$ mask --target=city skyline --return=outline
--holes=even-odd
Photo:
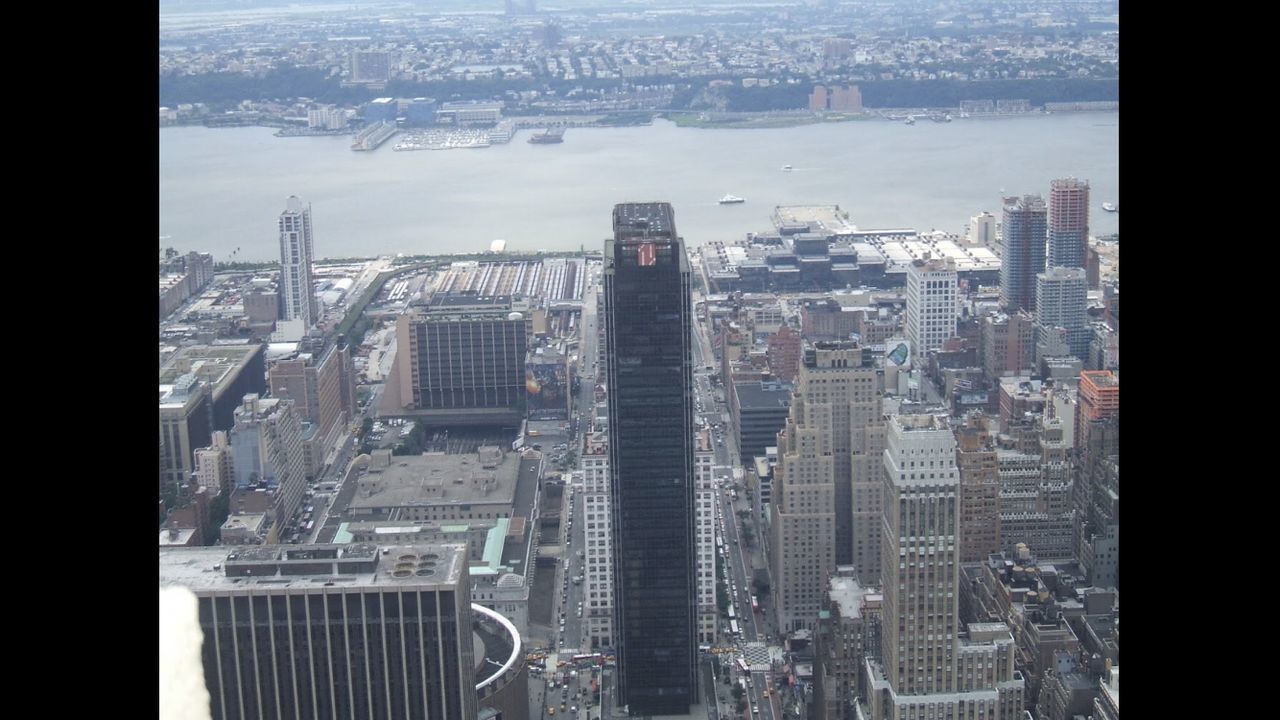
[[[627,468],[627,462],[600,462],[598,475],[587,487],[584,525],[605,508],[592,503],[590,492],[612,494],[609,550],[615,557],[611,567],[591,571],[592,563],[570,558],[564,570],[565,591],[568,591],[570,566],[576,568],[580,562],[587,579],[576,617],[583,618],[589,588],[602,582],[614,583],[611,622],[595,626],[590,649],[616,647],[619,673],[612,680],[617,683],[617,698],[635,706],[634,715],[678,714],[684,712],[673,703],[671,693],[663,691],[656,703],[642,696],[652,687],[673,682],[672,670],[683,673],[675,662],[663,662],[659,667],[668,674],[655,685],[636,648],[679,648],[690,659],[686,687],[695,694],[699,681],[693,674],[697,643],[744,642],[737,626],[725,628],[723,615],[706,614],[707,597],[717,600],[728,591],[723,586],[707,596],[708,587],[703,581],[708,538],[719,535],[715,543],[723,561],[727,545],[724,513],[703,512],[703,505],[715,508],[726,481],[716,463],[729,461],[735,452],[721,447],[724,439],[719,428],[705,427],[702,380],[710,378],[715,385],[717,372],[699,368],[700,383],[692,383],[686,375],[698,363],[694,359],[694,329],[706,320],[706,310],[691,316],[695,298],[699,304],[707,302],[707,295],[690,296],[692,286],[712,281],[714,267],[701,252],[687,253],[674,224],[674,210],[668,203],[622,204],[615,209],[615,238],[607,244],[602,264],[584,257],[581,261],[523,261],[443,264],[439,273],[428,273],[425,283],[388,282],[384,290],[388,299],[406,298],[405,308],[395,316],[395,324],[380,332],[382,338],[397,340],[400,351],[388,351],[388,359],[410,361],[399,369],[383,367],[383,374],[400,377],[411,383],[400,388],[400,394],[436,373],[411,357],[445,357],[458,351],[447,348],[460,339],[492,353],[498,346],[492,342],[497,336],[484,329],[484,323],[500,322],[521,334],[531,331],[535,340],[503,355],[493,355],[479,364],[462,362],[476,368],[488,366],[514,368],[508,382],[488,371],[478,372],[470,382],[480,383],[463,393],[466,398],[481,399],[501,390],[507,384],[518,386],[521,393],[536,391],[525,387],[525,372],[520,368],[527,352],[532,358],[549,349],[544,336],[549,332],[569,337],[588,331],[585,324],[574,330],[567,316],[556,316],[535,309],[549,307],[543,298],[580,299],[585,302],[598,279],[604,297],[602,324],[605,342],[599,357],[602,366],[599,398],[610,409],[602,427],[607,428],[609,455],[615,447],[644,461],[642,478],[654,478],[654,451],[665,463],[680,457],[677,453],[660,451],[659,429],[681,447],[700,447],[696,470],[682,476],[688,492],[651,494],[646,503],[665,502],[684,497],[681,503],[659,511],[656,504],[646,513],[636,513],[634,503],[620,502],[625,472],[614,472],[613,468]],[[777,508],[773,524],[780,532],[769,537],[761,530],[760,542],[769,550],[763,570],[771,571],[767,581],[776,589],[768,604],[776,606],[776,625],[785,636],[802,630],[817,630],[828,579],[855,575],[866,592],[877,592],[887,582],[867,560],[866,553],[886,551],[881,537],[870,543],[864,535],[889,504],[868,473],[873,469],[867,463],[884,445],[883,437],[877,443],[876,408],[882,408],[884,418],[897,419],[896,404],[902,402],[904,371],[890,372],[890,359],[878,346],[869,353],[856,345],[857,357],[830,353],[841,346],[808,339],[814,328],[799,331],[798,340],[801,348],[791,414],[810,416],[819,422],[813,429],[804,425],[780,433],[772,499],[763,508]],[[1086,480],[1072,479],[1074,462],[1066,452],[1082,442],[1081,434],[1094,427],[1095,421],[1113,421],[1118,416],[1116,377],[1082,373],[1078,402],[1072,386],[1064,387],[1046,374],[1043,386],[1040,380],[1010,383],[1007,377],[999,377],[1001,434],[993,440],[978,440],[979,447],[996,448],[978,462],[985,468],[974,489],[969,488],[959,415],[953,415],[949,426],[941,418],[929,421],[943,424],[930,426],[947,436],[954,430],[957,437],[948,440],[957,468],[956,499],[983,488],[986,518],[998,511],[994,533],[985,542],[985,553],[992,551],[993,538],[1004,553],[1018,542],[1030,542],[1045,558],[1079,556],[1086,575],[1118,583],[1118,512],[1105,498],[1114,492],[1118,451],[1113,430],[1094,430],[1103,439],[1089,456]],[[265,505],[246,507],[229,518],[222,528],[222,542],[288,546],[299,541],[315,541],[309,530],[315,481],[328,472],[328,460],[321,464],[323,455],[333,455],[324,449],[343,439],[331,433],[322,441],[317,430],[322,406],[330,418],[339,411],[346,373],[364,373],[365,370],[345,365],[345,348],[314,333],[298,343],[297,350],[286,356],[273,355],[267,367],[272,396],[261,399],[248,393],[231,429],[225,434],[221,423],[214,423],[211,448],[194,447],[193,476],[203,488],[191,495],[196,485],[178,487],[179,495],[195,502],[197,523],[210,500],[227,494],[243,498],[254,491],[266,490],[270,499]],[[949,348],[963,340],[963,314],[956,311],[963,295],[967,312],[979,311],[971,304],[973,287],[958,288],[953,263],[925,255],[926,259],[905,265],[895,297],[903,304],[890,315],[891,324],[877,331],[866,324],[873,319],[866,315],[852,325],[859,333],[901,333],[912,351],[891,361],[912,368],[912,353],[934,356],[951,351],[940,346],[920,348],[915,340],[922,328],[933,328]],[[1091,327],[1092,338],[1104,331],[1114,333],[1118,321],[1118,286],[1114,278],[1105,281],[1110,320],[1103,322],[1087,319],[1085,296],[1088,295],[1084,269],[1055,267],[1037,275],[1038,309],[1029,315],[1036,327],[1036,363],[1055,374],[1060,366],[1070,372],[1071,364],[1062,365],[1063,354],[1069,352],[1067,328]],[[674,602],[674,576],[656,581],[653,575],[631,572],[633,598],[637,587],[646,591],[660,590],[670,607],[690,616],[688,624],[671,622],[676,617],[667,610],[658,615],[650,614],[638,627],[644,628],[639,640],[626,638],[626,580],[622,573],[610,573],[628,560],[635,570],[655,560],[641,560],[644,554],[658,547],[666,573],[685,562],[673,566],[671,557],[699,558],[690,565],[682,601]],[[784,303],[777,306],[779,312],[769,311],[758,296],[745,308],[748,326],[773,329],[758,337],[756,357],[771,368],[776,362],[780,371],[793,361],[786,353],[764,349],[779,347],[799,318],[790,316]],[[896,697],[902,708],[915,707],[938,693],[988,692],[972,685],[968,690],[933,684],[911,689],[910,681],[892,678],[887,665],[883,677],[874,668],[868,675],[869,688],[883,692],[872,699],[867,711],[874,715],[888,707],[885,697]],[[229,381],[228,369],[236,369],[237,353],[227,357],[211,348],[183,362],[169,360],[168,378],[190,366],[201,374],[192,374],[196,386],[204,379],[210,384],[205,391],[224,405],[229,396],[218,389]],[[967,633],[955,630],[960,646],[971,654],[995,648],[997,653],[1005,653],[999,633],[979,623]],[[820,550],[806,561],[795,551],[805,545],[795,529],[815,530],[824,526],[815,520],[825,508],[835,510],[821,535],[827,536],[813,541],[829,549],[826,555]],[[821,244],[814,235],[811,224],[808,233],[797,234],[789,246],[799,259],[810,257],[825,246],[833,254],[841,240],[829,235]],[[983,695],[982,703],[995,702],[1002,714],[1021,696],[1014,694],[1014,680],[1003,669],[982,682],[995,682],[999,701]],[[182,520],[162,533],[162,544],[205,544],[218,535],[206,528],[189,535],[181,529]],[[761,577],[746,575],[730,595],[729,608],[738,607],[746,615],[748,606],[753,623],[764,604],[753,594],[749,604],[738,596]],[[647,368],[645,357],[656,363],[649,368],[665,376],[682,378],[681,383],[643,380],[638,385],[627,385],[628,368]],[[671,532],[655,520],[698,522],[689,545],[673,545]],[[1024,332],[1010,330],[1002,337],[982,331],[982,342],[1000,344],[995,351],[1009,353]],[[524,443],[532,443],[541,453],[546,451],[533,437],[533,428],[558,426],[560,419],[538,420],[535,427],[533,414],[520,432]],[[433,341],[407,329],[424,317],[438,322],[443,333]],[[828,500],[796,494],[798,478],[831,488]],[[795,222],[796,218],[827,217],[811,208],[780,208],[777,223]],[[361,485],[386,481],[373,479],[377,471],[391,460],[390,454],[380,459],[376,453]],[[835,375],[823,376],[813,374],[818,367],[830,365],[828,372],[858,377],[843,390],[836,387]],[[665,281],[680,289],[664,292],[651,274],[663,268],[664,261],[673,265],[665,270],[673,274]],[[961,526],[989,529],[968,515],[957,517],[954,534],[961,538]],[[780,442],[789,433],[798,436],[808,433],[810,449],[797,454],[803,443]],[[895,253],[899,240],[884,238],[875,241],[886,257]],[[255,277],[251,282],[254,292],[270,298],[271,285],[262,285],[269,278]],[[814,443],[818,426],[834,430],[833,438]],[[567,599],[557,605],[561,610],[561,643],[565,632],[564,614],[573,606]],[[425,420],[438,426],[448,424],[462,432],[465,428],[444,417]],[[480,449],[480,468],[494,467],[494,461],[485,459],[493,450]],[[984,321],[1010,317],[993,312],[994,304],[982,312]],[[840,403],[851,402],[849,423],[841,420]],[[1045,415],[1020,417],[1017,413],[1043,406]],[[666,410],[682,408],[679,420],[662,419]],[[744,462],[756,475],[760,469],[759,458],[747,458]],[[504,604],[522,619],[515,624],[524,629],[525,610]],[[640,527],[627,527],[626,518],[647,517]],[[558,466],[565,463],[562,444],[553,455]],[[570,401],[569,419],[577,423],[578,406]],[[838,456],[840,463],[818,462],[824,454]],[[952,252],[944,244],[919,253]],[[373,529],[350,525],[362,538]],[[690,416],[693,394],[697,394],[697,416]],[[997,477],[999,496],[991,496],[992,479]],[[325,315],[336,308],[329,299],[319,305],[326,308]],[[623,532],[641,530],[631,540],[622,540]],[[1076,368],[1095,356],[1075,357]],[[359,289],[343,281],[336,285],[358,293]],[[458,333],[468,322],[481,329]],[[310,301],[337,291],[311,293]],[[787,293],[766,294],[781,303]],[[640,602],[651,609],[663,606],[650,600]],[[1075,418],[1065,422],[1057,416],[1064,411]],[[764,486],[746,486],[756,489],[765,503]],[[369,484],[369,492],[381,493],[380,485]],[[933,274],[946,277],[935,288]],[[587,634],[583,632],[581,650],[586,650]],[[541,382],[551,382],[554,379],[545,372]],[[316,289],[333,281],[317,280]],[[513,312],[515,295],[523,296]],[[787,576],[787,568],[804,576]],[[722,582],[726,579],[719,569],[714,572]],[[964,441],[965,448],[976,449],[971,441]],[[567,532],[572,533],[573,522],[568,520]],[[1024,695],[1029,705],[1035,694]],[[839,464],[847,465],[848,470],[838,471]],[[880,656],[892,660],[892,651]],[[886,599],[891,602],[893,593],[886,591]],[[457,364],[446,361],[440,369]],[[310,418],[300,426],[298,417]],[[1011,656],[1000,654],[1002,664]],[[945,656],[945,646],[935,650]],[[628,683],[628,671],[636,673]],[[573,515],[573,496],[568,507]],[[661,652],[670,659],[670,649]],[[882,314],[874,322],[885,322]],[[586,373],[585,364],[576,371]],[[881,394],[882,385],[890,392]]]
[[[418,8],[168,0],[160,10],[158,69],[160,169],[158,526],[161,595],[183,586],[191,599],[192,687],[160,694],[165,709],[184,699],[200,717],[458,718],[462,720],[1116,720],[1119,670],[1119,11],[1114,2],[947,3],[748,2],[706,8],[686,0],[447,3]]]

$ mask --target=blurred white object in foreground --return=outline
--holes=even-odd
[[[210,720],[210,697],[205,686],[201,656],[202,632],[198,622],[198,600],[190,590],[179,586],[160,589],[160,709],[159,720]]]

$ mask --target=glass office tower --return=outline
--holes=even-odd
[[[614,239],[606,243],[604,259],[611,490],[619,705],[626,705],[633,716],[685,714],[697,700],[695,504],[692,393],[690,267],[668,203],[617,204],[613,213]]]

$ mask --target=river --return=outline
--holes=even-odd
[[[1118,233],[1118,214],[1101,211],[1102,202],[1119,203],[1118,113],[1082,113],[954,120],[951,124],[920,120],[914,125],[874,120],[750,130],[681,128],[662,119],[649,126],[568,129],[563,144],[530,145],[528,131],[518,131],[511,143],[482,149],[393,152],[394,138],[372,153],[351,152],[349,137],[276,138],[270,128],[164,128],[160,130],[160,247],[211,252],[217,261],[278,259],[276,219],[294,193],[312,204],[316,257],[337,257],[482,251],[500,237],[511,251],[599,249],[611,232],[611,207],[618,202],[665,201],[674,204],[677,229],[691,246],[773,229],[769,218],[775,205],[839,205],[860,229],[909,228],[962,233],[969,217],[985,210],[999,216],[1001,195],[1047,193],[1051,178],[1074,176],[1091,182],[1091,234]],[[721,206],[716,201],[727,193],[747,198],[745,204]]]

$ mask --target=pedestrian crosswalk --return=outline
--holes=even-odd
[[[770,668],[770,654],[767,647],[764,643],[756,642],[751,642],[743,645],[741,649],[742,656],[747,664],[750,672],[767,672]]]

